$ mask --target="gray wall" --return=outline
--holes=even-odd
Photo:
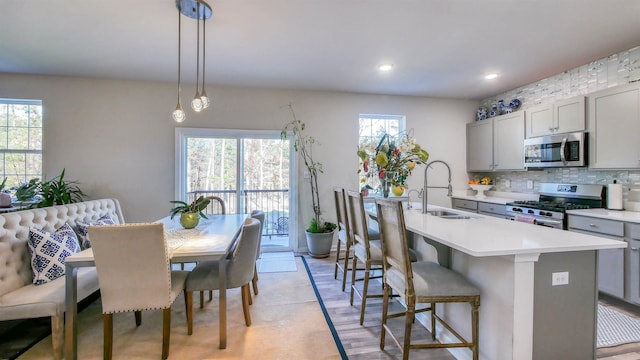
[[[25,75],[0,74],[0,98],[42,99],[44,107],[44,174],[47,179],[56,176],[65,167],[67,179],[79,181],[82,189],[92,198],[114,197],[119,199],[127,222],[153,221],[167,215],[174,197],[175,165],[174,148],[175,124],[169,117],[176,104],[176,84]],[[467,183],[465,124],[473,119],[478,102],[472,101],[340,93],[207,86],[207,92],[212,99],[211,108],[198,115],[187,109],[187,120],[179,126],[232,129],[280,130],[291,118],[284,104],[293,103],[298,117],[307,124],[308,131],[321,143],[316,151],[317,160],[323,163],[325,172],[320,179],[323,212],[328,220],[335,219],[332,192],[334,185],[357,190],[357,159],[358,117],[359,113],[375,113],[407,115],[407,128],[414,128],[416,139],[431,155],[431,159],[445,160],[452,166],[454,188],[464,189]],[[310,197],[305,196],[307,184],[300,182],[298,186],[300,193],[300,232],[304,229],[311,215]],[[418,168],[409,182],[410,187],[419,187],[422,182],[422,168]],[[444,193],[430,195],[430,200],[449,205]],[[183,84],[183,104],[188,104],[191,84]]]

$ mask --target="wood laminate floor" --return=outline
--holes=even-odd
[[[349,359],[397,359],[400,355],[399,351],[390,339],[387,340],[384,352],[379,347],[381,303],[381,299],[370,299],[366,308],[365,322],[363,326],[359,326],[360,306],[360,300],[356,296],[353,307],[349,303],[349,292],[350,280],[348,276],[346,291],[342,292],[339,280],[334,279],[334,269],[335,253],[332,253],[329,258],[318,259],[305,256],[317,287],[322,297],[328,312],[335,326]],[[640,360],[640,342],[618,346],[598,349],[596,357],[600,360]],[[602,295],[600,301],[605,305],[613,307],[623,313],[636,318],[640,318],[640,308],[617,299]],[[411,351],[411,359],[438,360],[449,360],[454,358],[447,350],[441,349]],[[416,337],[430,338],[429,333],[418,323],[414,328]]]

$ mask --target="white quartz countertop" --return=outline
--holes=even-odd
[[[605,219],[623,221],[629,222],[640,223],[640,212],[620,210],[598,209],[585,209],[581,210],[570,210],[566,212],[570,215],[579,215],[584,216],[601,218]]]
[[[625,248],[627,243],[606,238],[574,232],[533,225],[525,223],[429,205],[429,210],[445,209],[451,212],[468,215],[470,219],[449,219],[422,213],[419,209],[405,210],[405,223],[408,230],[467,254],[478,257],[533,254],[618,248]]]

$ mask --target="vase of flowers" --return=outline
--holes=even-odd
[[[429,157],[428,152],[423,149],[415,140],[412,135],[412,131],[410,130],[398,134],[397,136],[392,136],[387,133],[381,134],[380,138],[368,143],[361,144],[358,150],[358,155],[360,159],[360,167],[358,173],[367,175],[360,180],[365,183],[360,185],[364,188],[370,187],[369,179],[377,178],[380,184],[379,191],[385,198],[389,196],[389,192],[393,189],[395,194],[399,192],[399,188],[403,189],[407,187],[406,182],[416,165],[426,163]]]

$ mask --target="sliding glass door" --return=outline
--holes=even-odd
[[[265,212],[262,237],[262,251],[282,251],[295,250],[295,243],[290,238],[289,234],[295,234],[293,220],[289,215],[293,213],[294,195],[289,186],[293,175],[291,159],[292,147],[288,140],[280,140],[280,132],[177,128],[176,133],[176,197],[189,202],[201,195],[206,196],[214,195],[223,199],[228,213],[249,213],[253,210],[259,209]]]

